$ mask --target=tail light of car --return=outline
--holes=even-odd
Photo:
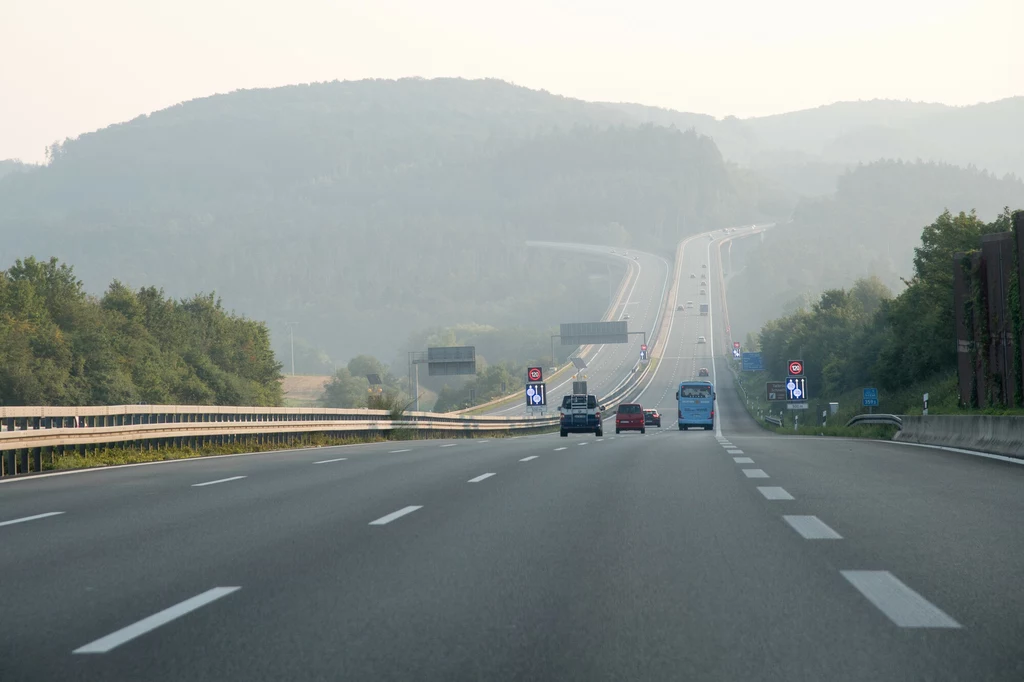
[[[711,410],[710,415],[713,419],[714,415],[714,410]]]

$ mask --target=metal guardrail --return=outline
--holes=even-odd
[[[855,416],[847,422],[846,426],[866,424],[879,424],[894,425],[901,429],[903,424],[901,417],[891,414],[861,414]]]
[[[407,412],[395,419],[385,410],[356,409],[124,405],[99,407],[0,407],[0,449],[4,456],[0,466],[0,474],[11,475],[41,470],[42,458],[56,453],[83,452],[90,448],[129,444],[134,447],[198,447],[209,444],[250,443],[255,445],[289,443],[297,436],[317,435],[340,436],[384,434],[396,430],[463,436],[510,431],[523,432],[553,427],[558,424],[558,417],[457,416],[425,412]]]
[[[776,417],[766,416],[762,419],[767,423],[777,427],[782,427],[783,423],[781,419]]]

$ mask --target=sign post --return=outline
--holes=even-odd
[[[928,415],[928,407],[929,393],[923,393],[923,415]]]
[[[744,352],[741,354],[742,366],[742,371],[759,371],[763,370],[762,356],[760,352]]]

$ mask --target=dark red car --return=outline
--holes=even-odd
[[[642,406],[636,403],[623,403],[618,406],[615,420],[616,432],[617,434],[625,430],[638,430],[642,433],[646,433],[644,412]]]

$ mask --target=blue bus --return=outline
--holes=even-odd
[[[685,381],[680,383],[676,395],[678,403],[678,422],[679,430],[684,430],[690,427],[702,427],[706,430],[712,430],[714,426],[714,403],[716,396],[713,384],[708,381]]]

